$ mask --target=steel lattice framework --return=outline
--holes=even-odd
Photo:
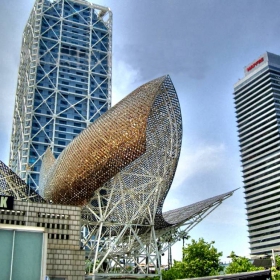
[[[162,213],[163,204],[173,180],[180,154],[182,137],[182,122],[179,102],[175,89],[169,76],[164,76],[145,84],[134,91],[99,118],[72,141],[65,149],[56,160],[49,148],[45,154],[40,175],[41,191],[45,200],[57,204],[76,205],[81,206],[81,219],[82,233],[81,246],[93,261],[93,277],[98,275],[110,277],[123,276],[127,274],[139,277],[161,275],[160,271],[161,255],[180,239],[187,235],[190,230],[227,198],[232,195],[233,191],[184,207]],[[0,166],[3,181],[2,186],[6,186],[9,181],[9,171]],[[21,191],[24,182],[20,180],[17,191]],[[151,272],[151,266],[156,269],[156,274]],[[13,184],[14,191],[16,196],[17,189]],[[26,200],[31,200],[27,193]]]
[[[112,16],[110,9],[81,0],[36,0],[23,34],[21,54],[14,113],[9,166],[34,189],[38,188],[40,166],[42,159],[48,146],[51,147],[56,158],[64,148],[76,135],[111,107]]]

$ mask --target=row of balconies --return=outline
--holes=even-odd
[[[265,93],[267,89],[267,87],[273,87],[277,89],[279,89],[278,83],[279,84],[277,77],[266,70],[267,71],[265,74],[261,73],[263,70],[262,71],[253,76],[258,76],[258,78],[255,77],[255,80],[248,83],[248,81],[247,80],[246,86],[244,86],[241,91],[240,89],[235,91],[235,102],[238,114],[240,109],[250,107],[250,104],[256,104],[262,97],[263,99],[263,93]],[[276,74],[278,74],[278,72],[272,71]],[[269,83],[267,82],[270,81]],[[236,97],[239,96],[238,98]]]
[[[248,97],[246,94],[246,93],[249,89],[249,92],[253,87],[254,89],[256,85],[265,79],[270,75],[269,69],[270,68],[266,67],[259,71],[248,79],[248,78],[241,84],[234,88],[234,95],[235,103],[239,103],[245,101]],[[245,91],[245,95],[244,93]]]
[[[279,131],[275,130],[274,137],[267,138],[264,142],[264,140],[249,146],[245,149],[244,147],[244,150],[242,145],[242,154],[241,152],[242,158],[246,159],[247,156],[251,156],[257,153],[259,153],[266,147],[270,147],[272,143],[273,144],[277,142],[278,142],[279,136]]]
[[[252,168],[248,171],[247,172],[243,172],[243,177],[245,178],[246,182],[247,180],[256,178],[256,176],[261,176],[259,175],[265,174],[273,169],[280,164],[280,157],[278,156],[274,158],[272,158],[268,161],[265,161],[260,164],[259,165]],[[245,193],[247,193],[246,191]]]

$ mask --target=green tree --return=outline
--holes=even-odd
[[[230,257],[232,260],[232,261],[227,268],[226,266],[225,274],[231,274],[236,273],[253,271],[262,270],[265,268],[261,267],[256,267],[252,264],[248,258],[244,257],[236,256],[234,252],[231,252]]]
[[[277,269],[280,269],[280,256],[278,255],[276,255],[275,258],[275,264]]]
[[[167,278],[163,273],[163,279],[166,280],[180,279],[185,278],[196,277],[200,277],[218,274],[222,269],[220,265],[220,260],[219,260],[223,253],[217,251],[217,250],[213,245],[214,241],[207,243],[202,237],[197,241],[192,239],[190,244],[183,248],[183,259],[181,262],[177,261],[174,261],[174,264],[169,273],[166,273]]]
[[[272,267],[271,270],[272,276],[272,280],[280,280],[280,273],[279,269],[278,271],[276,267]]]
[[[170,280],[181,279],[185,278],[183,272],[179,270],[174,268],[175,267],[173,267],[168,270],[164,271],[162,271],[162,279],[165,280]]]
[[[275,263],[276,267],[272,267],[271,269],[272,275],[272,279],[275,280],[280,280],[280,270],[279,272],[280,266],[280,256],[276,255],[278,256],[275,256]]]

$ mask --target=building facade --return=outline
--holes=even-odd
[[[91,123],[111,107],[111,81],[112,13],[108,8],[96,5],[83,0],[36,0],[24,31],[23,36],[14,113],[9,166],[34,189],[38,187],[40,167],[42,158],[47,148],[50,147],[55,157],[59,155],[67,144],[78,134]]]
[[[244,68],[245,76],[236,83],[234,87],[234,96],[236,112],[242,163],[247,214],[250,248],[252,254],[271,254],[271,250],[280,247],[280,237],[279,233],[280,225],[280,190],[279,186],[280,174],[280,56],[267,52],[252,63]]]

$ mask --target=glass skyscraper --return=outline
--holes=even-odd
[[[93,4],[84,0],[36,0],[23,34],[22,45],[16,95],[11,142],[10,157],[10,167],[35,190],[38,186],[40,169],[42,157],[49,146],[56,158],[67,144],[86,127],[111,107],[111,83],[112,13],[108,8]]]
[[[272,250],[280,247],[280,148],[280,56],[270,53],[266,53],[244,68],[245,76],[236,83],[234,89],[234,95],[240,145],[245,193],[247,215],[250,244],[250,249],[252,254],[271,254]]]

